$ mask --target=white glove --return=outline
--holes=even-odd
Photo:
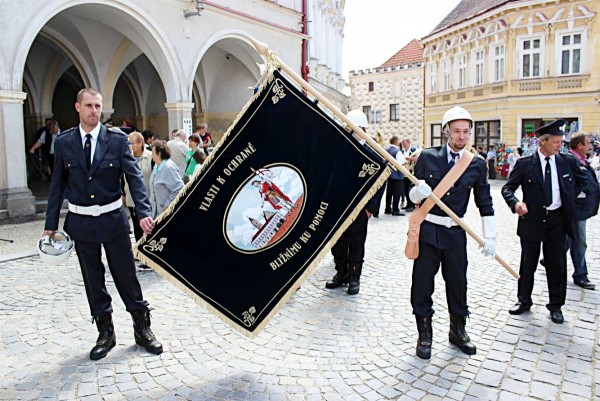
[[[420,180],[418,185],[414,186],[410,191],[409,196],[412,202],[416,204],[419,204],[425,199],[433,192],[431,188],[424,180]]]
[[[495,241],[497,234],[496,229],[495,216],[482,216],[482,227],[483,235],[485,242],[483,247],[482,252],[485,256],[490,256],[494,258],[496,254],[496,246]]]
[[[495,238],[485,238],[485,243],[482,249],[482,254],[485,256],[490,256],[495,259],[496,251]]]

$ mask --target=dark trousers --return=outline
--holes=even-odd
[[[409,194],[410,190],[414,185],[410,180],[409,178],[405,177],[403,181],[403,186],[404,196],[406,199],[406,207],[409,208],[414,208],[415,204],[410,200]]]
[[[52,175],[54,171],[54,154],[47,154],[48,164],[50,171],[49,170],[50,175]]]
[[[368,219],[366,212],[362,210],[354,221],[346,230],[331,249],[334,259],[347,261],[345,263],[358,263],[362,264],[364,260],[365,250],[365,243],[367,235]]]
[[[386,190],[387,181],[385,181],[381,187],[378,190],[374,198],[375,200],[376,198],[376,209],[373,213],[374,216],[377,217],[379,216],[380,206],[381,206],[381,202],[385,188]]]
[[[419,317],[431,317],[434,313],[432,296],[434,292],[435,277],[441,265],[442,273],[445,283],[448,310],[451,315],[462,316],[469,315],[467,300],[467,279],[466,275],[468,262],[466,248],[466,234],[462,230],[463,244],[450,249],[441,249],[419,240],[419,256],[414,262],[412,275],[411,302],[413,314]]]
[[[534,274],[537,269],[541,247],[543,254],[549,293],[549,302],[546,306],[549,311],[559,310],[565,304],[567,275],[566,270],[566,254],[565,245],[566,235],[564,227],[564,218],[561,210],[548,213],[546,220],[545,231],[545,241],[530,241],[521,237],[521,258],[518,285],[518,301],[525,305],[532,306],[531,296],[534,284]]]
[[[81,269],[87,297],[92,316],[102,316],[113,311],[111,303],[112,299],[107,290],[105,280],[105,267],[101,260],[101,245],[103,245],[111,274],[118,292],[128,312],[148,309],[148,303],[143,298],[141,287],[137,278],[131,243],[129,236],[122,236],[109,242],[102,243],[76,241],[75,246]]]
[[[496,175],[495,166],[495,161],[493,160],[489,160],[487,161],[488,165],[488,178],[491,179],[495,179]]]
[[[399,207],[400,197],[402,193],[402,180],[387,179],[386,201],[385,206],[385,211],[390,212],[398,212],[400,211]]]
[[[135,240],[138,241],[143,235],[143,231],[139,223],[139,219],[135,211],[135,207],[128,207],[132,221]]]

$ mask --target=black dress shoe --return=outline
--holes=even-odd
[[[405,209],[406,210],[404,211],[409,213],[415,210],[415,208],[413,207],[408,207]]]
[[[550,312],[550,315],[551,319],[554,323],[561,324],[564,322],[564,317],[560,309],[556,311],[554,311]]]
[[[519,315],[530,310],[531,306],[530,305],[526,305],[519,302],[509,309],[509,314],[514,315]]]
[[[595,285],[592,283],[586,278],[585,279],[577,280],[574,281],[574,284],[582,288],[591,290],[595,290]]]
[[[385,209],[384,214],[392,214],[392,211],[390,210],[386,210]]]
[[[398,212],[394,212],[393,211],[392,216],[405,216],[405,213],[404,213],[397,211]]]

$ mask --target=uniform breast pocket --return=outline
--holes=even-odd
[[[117,169],[120,168],[120,161],[118,160],[102,160],[100,164],[100,168],[105,169],[109,169],[113,168]]]
[[[524,186],[531,185],[536,185],[537,183],[537,181],[535,177],[524,177],[524,181],[523,184]]]
[[[71,169],[78,168],[79,166],[79,164],[77,160],[64,160],[64,168],[67,169]]]
[[[426,170],[425,173],[424,177],[423,177],[428,184],[429,185],[433,188],[440,182],[442,178],[442,174],[440,171],[434,170]]]

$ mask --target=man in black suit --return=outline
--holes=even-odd
[[[566,235],[573,236],[572,226],[575,192],[586,186],[586,177],[578,167],[574,156],[559,153],[564,132],[560,128],[566,123],[561,118],[551,123],[538,128],[535,132],[539,139],[539,150],[532,155],[518,159],[508,181],[502,188],[502,194],[506,202],[513,212],[519,215],[517,234],[520,238],[521,245],[520,278],[518,282],[518,302],[509,310],[509,314],[518,315],[530,310],[532,303],[531,295],[534,283],[534,275],[537,267],[541,247],[544,255],[549,294],[549,302],[546,306],[553,322],[560,324],[565,321],[561,309],[565,302],[566,292],[566,260],[565,245]],[[522,189],[523,201],[519,200],[515,194],[520,185]]]
[[[476,346],[472,344],[465,330],[466,318],[469,314],[467,302],[467,266],[466,233],[439,206],[434,206],[427,215],[420,228],[419,245],[419,255],[414,262],[412,278],[411,303],[416,320],[419,336],[416,349],[417,356],[423,359],[429,359],[431,354],[434,279],[441,266],[443,277],[445,281],[450,322],[449,341],[466,354],[471,355],[476,353]],[[446,112],[442,120],[442,129],[448,140],[447,145],[429,148],[422,151],[415,165],[415,176],[422,181],[410,191],[409,195],[415,204],[421,203],[441,181],[455,163],[468,152],[465,148],[469,144],[473,121],[468,111],[457,105]],[[484,255],[495,256],[496,228],[493,205],[487,174],[486,162],[480,158],[474,157],[464,172],[441,199],[460,219],[465,215],[471,194],[472,188],[482,220],[485,243],[483,250]]]
[[[79,114],[80,124],[57,137],[55,141],[55,168],[50,187],[44,235],[53,235],[58,227],[59,213],[64,197],[68,200],[69,208],[64,227],[66,232],[74,239],[91,314],[100,334],[90,354],[92,360],[102,359],[116,344],[112,315],[111,298],[105,286],[105,269],[101,259],[101,244],[104,248],[115,285],[127,309],[132,315],[134,323],[134,335],[136,343],[144,346],[148,352],[158,354],[162,353],[162,345],[156,339],[150,328],[150,315],[147,301],[143,297],[141,287],[137,278],[129,231],[128,219],[121,201],[121,179],[123,174],[127,180],[135,205],[139,223],[144,232],[150,233],[154,226],[149,202],[142,175],[132,155],[126,135],[105,128],[99,121],[102,110],[102,96],[94,89],[83,89],[78,93],[75,108]]]

